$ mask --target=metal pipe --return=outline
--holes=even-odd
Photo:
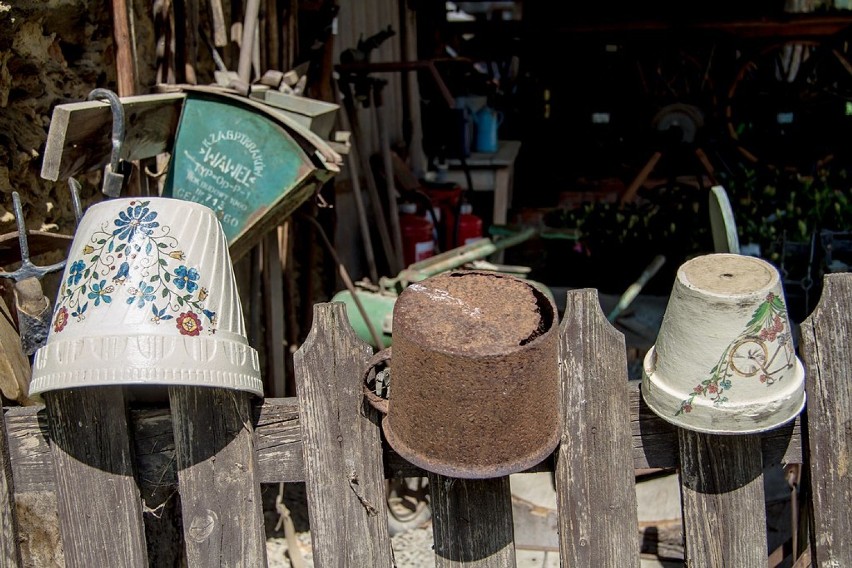
[[[329,240],[321,224],[314,218],[307,215],[300,216],[313,224],[321,237],[327,249],[332,256],[338,267],[338,271],[345,286],[352,296],[353,300],[361,315],[377,348],[380,349],[383,344],[382,339],[372,324],[368,313],[358,297],[357,292],[349,274],[339,257],[335,249]]]

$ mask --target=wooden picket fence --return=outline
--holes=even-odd
[[[298,398],[255,400],[241,393],[209,388],[170,388],[168,405],[128,410],[122,388],[78,389],[47,394],[46,407],[6,408],[0,482],[0,566],[20,566],[14,502],[20,491],[56,491],[66,566],[72,567],[131,567],[179,565],[184,560],[189,567],[258,567],[267,564],[260,484],[306,482],[315,566],[363,568],[394,566],[388,527],[385,482],[388,477],[425,475],[383,446],[378,416],[364,401],[360,382],[372,349],[357,338],[347,323],[342,304],[317,304],[310,336],[295,356]],[[569,291],[560,333],[561,442],[554,456],[536,469],[556,469],[561,566],[601,568],[640,565],[634,471],[646,468],[678,468],[681,481],[684,543],[688,566],[767,567],[767,542],[763,471],[770,464],[804,462],[810,481],[810,557],[799,564],[837,568],[852,567],[852,357],[852,274],[827,275],[821,304],[801,326],[800,352],[807,369],[808,407],[800,420],[762,435],[718,436],[690,432],[665,424],[642,404],[637,384],[627,381],[624,337],[603,317],[595,289]],[[509,478],[482,480],[451,479],[429,474],[436,567],[504,567],[516,564]]]

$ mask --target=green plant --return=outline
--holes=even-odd
[[[813,176],[804,176],[797,173],[779,170],[760,172],[743,166],[740,176],[725,180],[725,185],[731,199],[741,243],[754,243],[759,245],[769,261],[778,261],[781,253],[780,242],[808,242],[822,230],[843,231],[852,229],[852,200],[849,196],[850,184],[845,168],[823,169]]]

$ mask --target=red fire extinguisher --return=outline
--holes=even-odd
[[[470,243],[483,237],[483,223],[481,218],[472,213],[472,205],[469,203],[461,203],[459,210],[460,215],[457,224],[456,246],[462,246]]]
[[[431,221],[425,216],[419,214],[415,203],[404,202],[399,204],[399,220],[403,243],[403,257],[406,266],[433,256],[435,251],[434,227]]]

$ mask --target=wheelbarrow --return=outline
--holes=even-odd
[[[345,303],[349,321],[357,336],[379,350],[392,345],[392,318],[393,308],[399,295],[408,285],[447,271],[466,266],[477,269],[492,270],[524,277],[530,272],[529,267],[492,264],[485,259],[495,253],[528,240],[539,232],[533,228],[527,228],[498,239],[484,238],[410,265],[394,277],[382,277],[377,285],[366,281],[356,283],[354,290],[341,290],[330,300]],[[541,283],[532,282],[551,297],[550,289]]]

